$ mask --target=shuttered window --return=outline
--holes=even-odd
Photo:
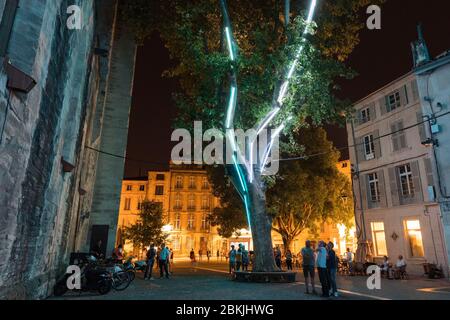
[[[11,34],[18,5],[19,0],[7,0],[3,8],[3,14],[0,6],[0,15],[1,19],[0,24],[0,57],[6,56],[9,42]]]
[[[411,83],[412,97],[413,101],[416,102],[420,99],[418,87],[417,80],[413,80]]]
[[[420,111],[415,115],[417,115],[418,131],[419,131],[420,143],[425,142],[427,138],[426,129],[426,125],[425,127],[426,122],[422,122],[425,120],[421,111]]]
[[[393,150],[396,151],[403,149],[407,147],[406,135],[404,129],[403,121],[399,121],[394,123],[391,125],[392,141],[393,145]]]

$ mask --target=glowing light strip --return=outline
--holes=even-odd
[[[278,113],[281,109],[278,107],[274,109],[266,116],[266,118],[263,122],[259,127],[257,131],[256,136],[260,136],[259,135],[268,125]]]
[[[237,162],[236,156],[234,154],[233,157],[234,164],[236,168],[240,182],[244,192],[246,193],[248,190],[243,177],[241,171]]]
[[[253,142],[252,140],[249,144],[249,149],[250,154],[249,163],[249,180],[251,184],[253,181],[253,165],[254,167],[253,160]]]
[[[234,86],[232,86],[231,91],[230,98],[227,115],[226,125],[226,129],[228,129],[231,127],[232,119],[236,103],[236,87]]]
[[[230,29],[229,27],[225,27],[225,29],[228,45],[230,57],[230,58],[233,62],[235,59],[233,49],[232,42],[231,38]]]
[[[247,220],[250,233],[251,232],[250,215],[250,211],[248,202],[247,197],[248,196],[244,195],[244,200],[245,208],[247,216]]]
[[[265,167],[267,163],[270,151],[271,150],[275,139],[280,135],[281,131],[285,128],[285,124],[281,124],[276,130],[272,136],[271,141],[266,150],[265,154],[263,158],[263,161],[260,168],[262,172]]]

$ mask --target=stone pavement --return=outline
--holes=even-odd
[[[209,263],[205,262],[199,263],[196,269],[192,269],[188,262],[178,261],[175,266],[173,275],[171,279],[159,279],[159,274],[155,272],[156,277],[154,281],[143,281],[143,273],[138,273],[136,278],[129,288],[122,292],[112,292],[105,296],[84,293],[80,296],[69,293],[61,298],[51,298],[49,299],[130,300],[323,300],[318,296],[304,294],[305,288],[303,283],[278,284],[242,283],[231,281],[226,269],[226,264],[214,262]],[[329,298],[335,300],[397,300],[412,299],[429,300],[441,299],[450,300],[450,285],[449,281],[419,279],[406,281],[382,279],[382,290],[368,290],[366,284],[366,277],[357,276],[353,277],[338,277],[338,285],[341,293],[339,298]],[[318,286],[318,277],[316,277],[317,292],[321,290]],[[431,292],[430,287],[439,292]]]

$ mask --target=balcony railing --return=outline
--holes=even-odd
[[[196,206],[188,206],[187,210],[188,208],[188,211],[195,211],[196,210]]]

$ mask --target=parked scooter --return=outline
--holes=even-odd
[[[104,295],[110,291],[112,287],[112,274],[104,268],[99,267],[97,266],[95,257],[89,256],[87,262],[79,264],[81,272],[80,279],[81,277],[81,289],[75,289],[69,291],[77,292],[88,292],[97,291],[99,294]],[[65,294],[69,290],[67,281],[71,275],[66,273],[63,278],[56,283],[54,287],[54,296],[61,296]]]

